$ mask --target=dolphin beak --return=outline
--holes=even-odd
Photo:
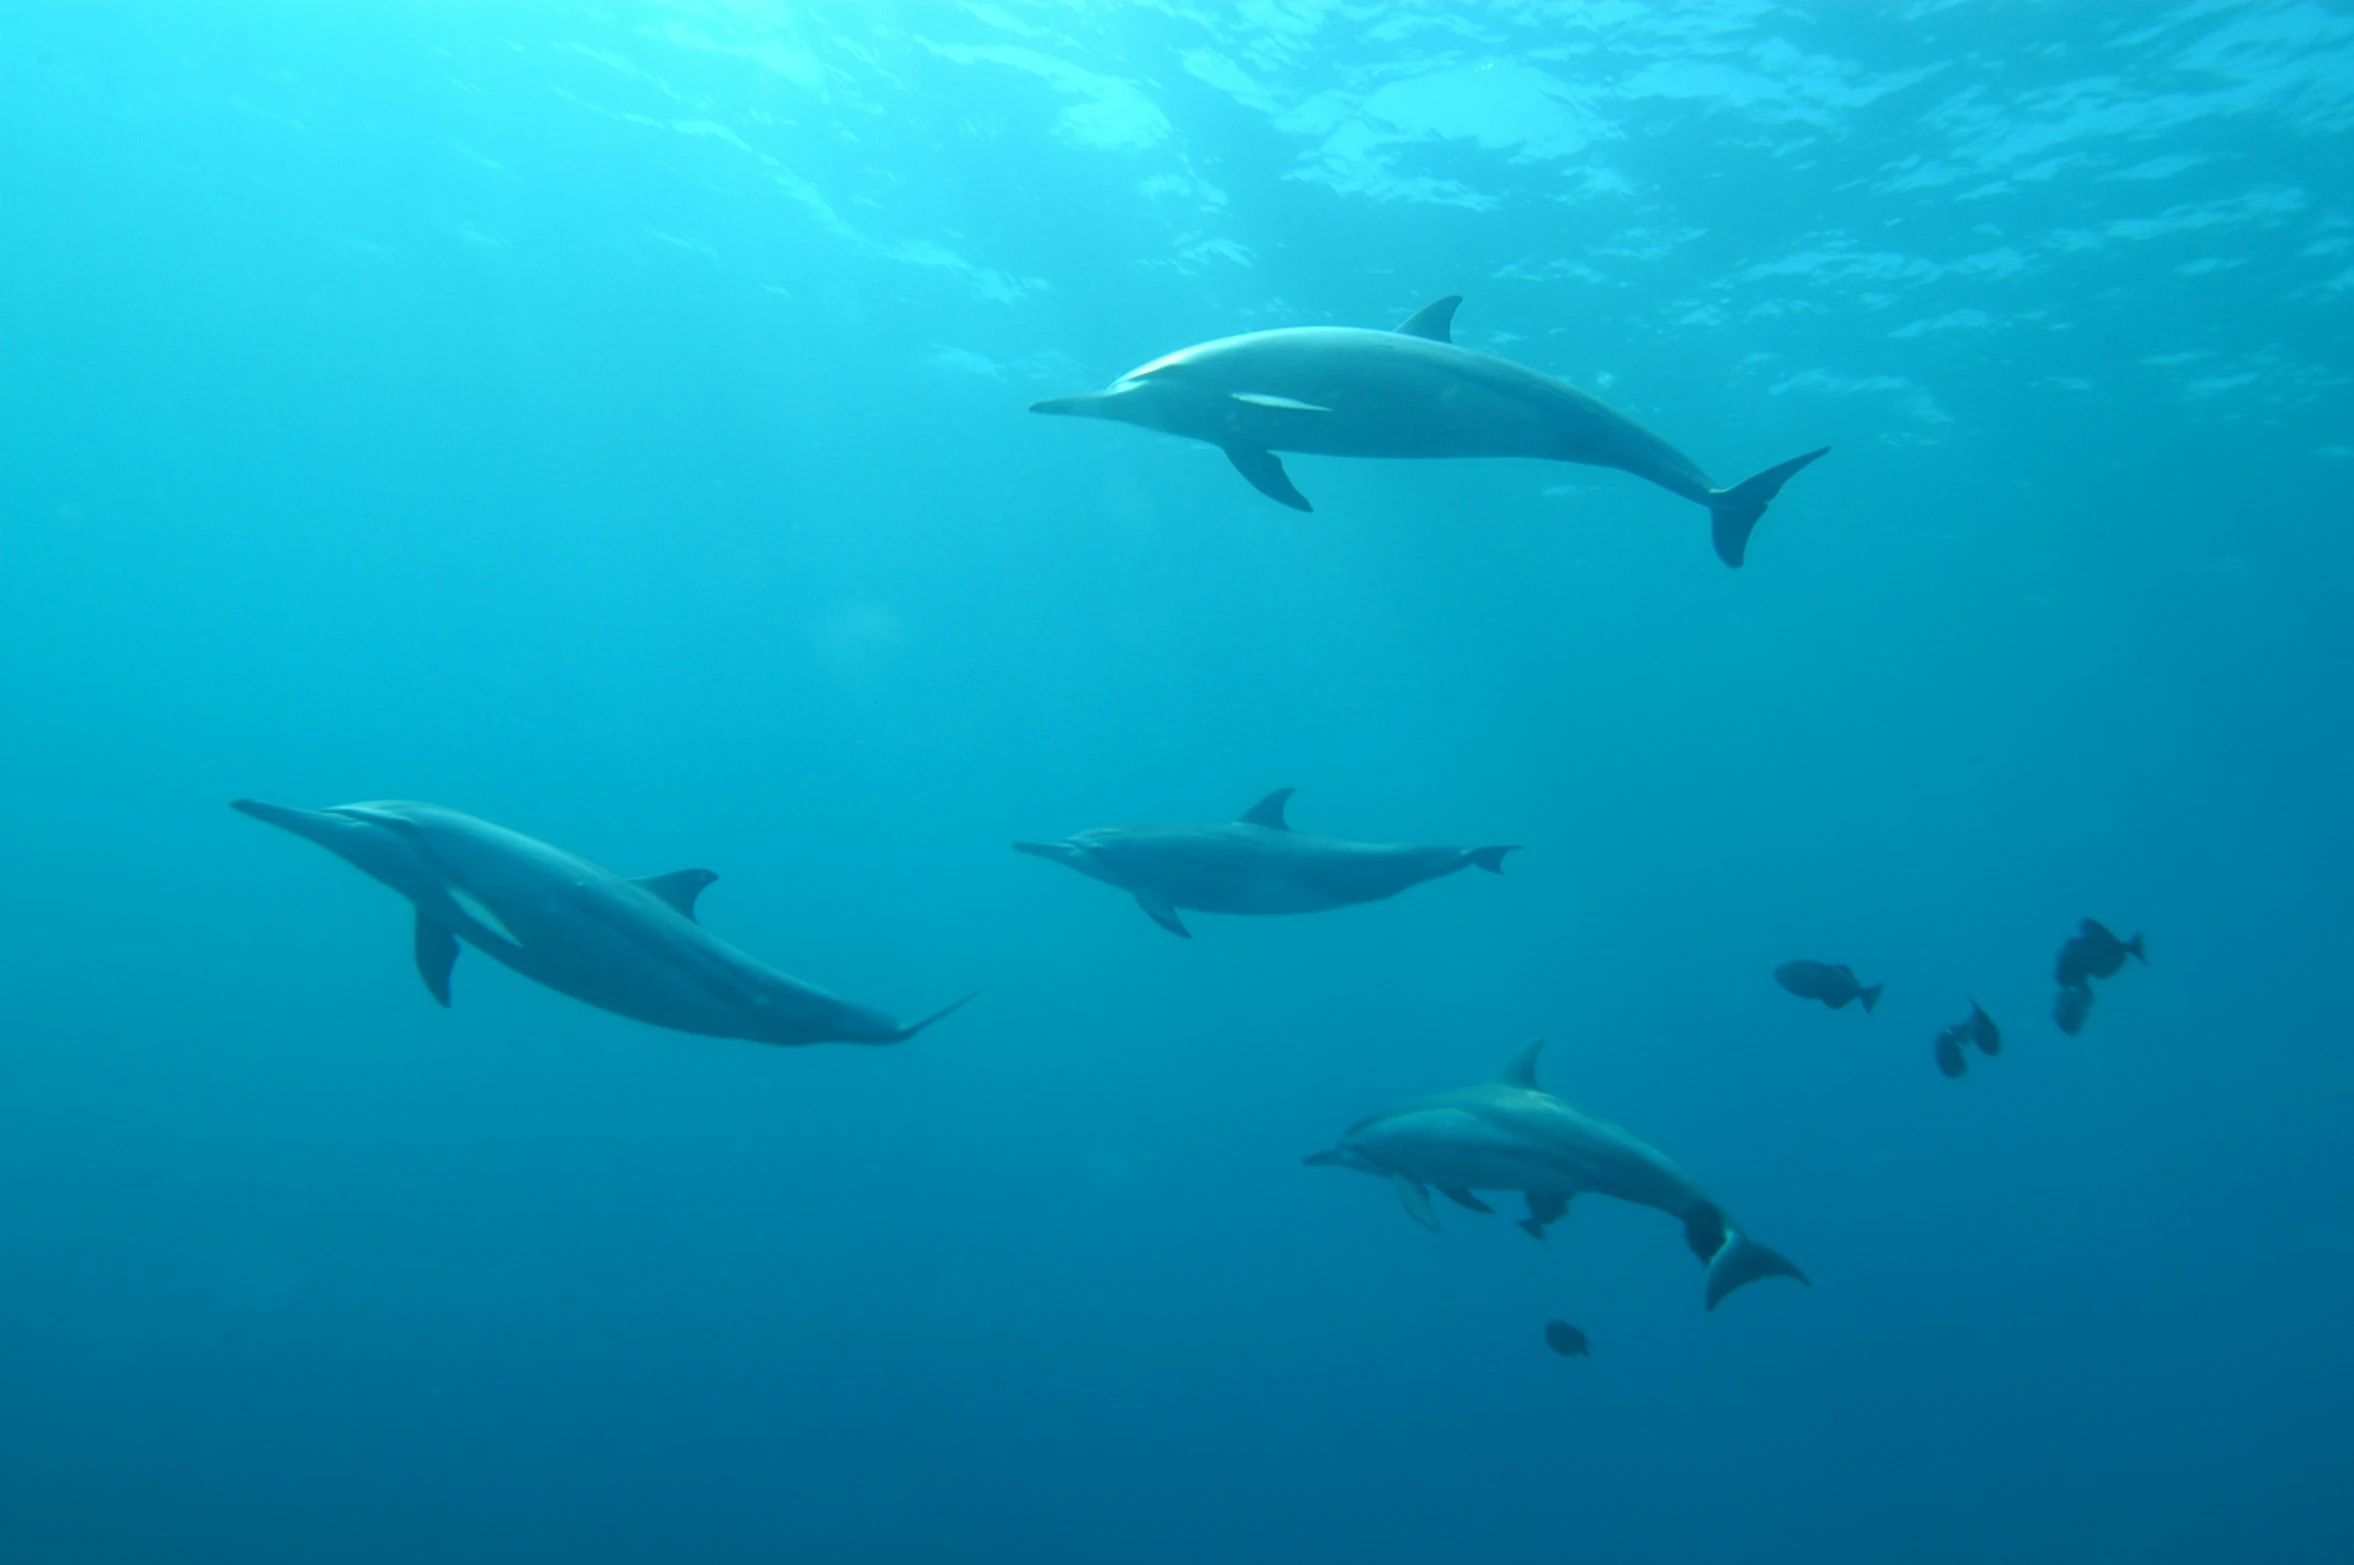
[[[1309,1154],[1302,1160],[1303,1166],[1338,1166],[1344,1164],[1346,1155],[1339,1149],[1335,1148]]]
[[[1029,410],[1034,413],[1079,416],[1102,416],[1101,404],[1107,399],[1100,393],[1088,393],[1079,395],[1049,398],[1031,403]]]
[[[249,816],[315,841],[322,841],[348,823],[322,813],[285,807],[243,798],[231,801],[230,807]]]
[[[1066,843],[1017,842],[1011,844],[1015,851],[1059,862],[1067,862],[1077,856],[1077,851]]]

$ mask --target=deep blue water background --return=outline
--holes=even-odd
[[[14,5],[0,12],[0,733],[0,1554],[11,1560],[2334,1560],[2354,1537],[2354,1173],[2347,1010],[2354,330],[2354,12],[2319,4],[2115,8],[1051,6]],[[1698,511],[1621,474],[1527,463],[1290,462],[1314,515],[1270,505],[1207,447],[1023,412],[1192,340],[1285,323],[1386,324],[1459,291],[1458,339],[1571,378],[1665,431],[1725,482],[1822,443],[1733,573],[1713,561]],[[410,968],[405,907],[346,867],[222,808],[242,793],[303,805],[410,796],[477,812],[634,875],[708,864],[707,923],[793,973],[908,1016],[978,985],[982,1000],[905,1048],[782,1051],[651,1031],[465,959],[444,1014]],[[1812,1275],[1701,1310],[1699,1271],[1658,1213],[1585,1201],[1547,1246],[1453,1208],[1432,1238],[1373,1180],[1298,1163],[1361,1113],[1482,1076],[1542,1034],[1547,1084],[1666,1148]],[[1368,839],[1527,843],[1511,869],[1308,920],[1197,919],[1179,943],[1114,893],[1006,849],[1101,823],[1221,819],[1286,783],[1299,826]],[[2047,1021],[2051,953],[2084,913],[2151,937],[2073,1041]],[[1890,987],[1877,1017],[1800,1005],[1766,978],[1791,955],[1844,959]],[[2013,1042],[1957,1085],[1929,1068],[1929,1037],[1977,995]],[[1590,1362],[1544,1351],[1548,1316],[1592,1333]]]

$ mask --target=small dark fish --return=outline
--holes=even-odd
[[[1992,1057],[2001,1053],[2002,1037],[2000,1028],[1976,1001],[1971,1000],[1971,1015],[1966,1024],[1970,1039],[1987,1056]]]
[[[2055,1022],[2064,1033],[2073,1036],[2080,1033],[2089,1015],[2093,1001],[2092,991],[2086,986],[2063,986],[2059,991],[2054,1004],[2053,1015]]]
[[[2065,943],[2058,956],[2055,973],[2057,981],[2063,989],[2084,989],[2092,978],[2110,978],[2121,970],[2128,956],[2145,963],[2147,959],[2143,936],[2139,932],[2129,940],[2121,940],[2101,923],[2088,917],[2081,920],[2080,932]]]
[[[1552,1350],[1563,1356],[1590,1356],[1588,1338],[1583,1331],[1567,1323],[1556,1320],[1548,1323],[1545,1329],[1545,1341]]]
[[[1960,1078],[1967,1071],[1967,1058],[1960,1040],[1967,1034],[1964,1028],[1949,1027],[1936,1038],[1934,1049],[1934,1055],[1938,1069],[1948,1079]]]
[[[1851,968],[1841,964],[1829,964],[1808,960],[1793,960],[1774,969],[1774,980],[1787,991],[1802,998],[1817,1000],[1834,1010],[1860,999],[1866,1013],[1873,1011],[1884,990],[1885,984],[1861,985]]]

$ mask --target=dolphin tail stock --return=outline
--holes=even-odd
[[[1493,874],[1502,875],[1505,856],[1514,851],[1521,851],[1521,845],[1484,846],[1464,850],[1466,862]]]
[[[1859,987],[1858,996],[1867,1015],[1872,1013],[1884,991],[1885,983]]]
[[[905,1042],[966,1005],[978,996],[979,991],[974,991],[914,1022],[898,1028],[893,1036],[884,1041],[894,1043]]]
[[[1707,1309],[1712,1311],[1727,1295],[1748,1283],[1775,1276],[1787,1276],[1811,1287],[1811,1281],[1802,1270],[1784,1256],[1734,1230],[1728,1230],[1726,1240],[1708,1266],[1705,1294]]]
[[[1789,479],[1827,453],[1827,446],[1778,464],[1727,489],[1711,491],[1705,502],[1712,515],[1712,539],[1716,552],[1726,565],[1737,568],[1743,564],[1748,537],[1765,510]]]

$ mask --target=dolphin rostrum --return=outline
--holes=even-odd
[[[1709,1310],[1743,1284],[1775,1275],[1809,1281],[1795,1264],[1734,1228],[1713,1199],[1667,1157],[1616,1127],[1586,1115],[1538,1086],[1534,1069],[1542,1041],[1529,1044],[1493,1080],[1443,1093],[1359,1121],[1343,1134],[1334,1148],[1307,1156],[1305,1163],[1352,1168],[1392,1179],[1411,1217],[1436,1231],[1428,1190],[1434,1187],[1465,1208],[1491,1212],[1475,1190],[1523,1191],[1530,1215],[1518,1225],[1541,1240],[1547,1225],[1565,1215],[1571,1197],[1590,1192],[1653,1207],[1683,1221],[1688,1246],[1708,1267],[1705,1295]]]
[[[904,1041],[970,1000],[970,995],[910,1025],[843,1000],[761,963],[699,926],[694,900],[717,876],[700,868],[630,881],[547,844],[454,810],[415,802],[374,802],[307,811],[240,799],[231,807],[317,843],[406,897],[415,906],[415,959],[427,988],[446,1007],[460,938],[520,974],[591,1005],[649,1024],[691,1033],[784,1045],[832,1042],[883,1044]]]
[[[1497,875],[1514,844],[1468,848],[1360,843],[1293,831],[1285,821],[1285,805],[1295,790],[1287,787],[1272,792],[1238,820],[1223,825],[1091,829],[1056,843],[1016,842],[1015,850],[1053,860],[1129,892],[1148,916],[1173,934],[1191,938],[1178,909],[1241,914],[1307,913],[1385,899],[1409,888],[1475,865]]]
[[[1695,462],[1658,435],[1588,394],[1529,367],[1452,344],[1450,326],[1461,296],[1449,296],[1424,307],[1394,331],[1340,327],[1283,328],[1219,339],[1178,350],[1129,372],[1104,391],[1035,401],[1032,412],[1110,418],[1221,446],[1242,476],[1266,496],[1304,512],[1313,508],[1288,477],[1276,452],[1388,458],[1527,457],[1618,468],[1709,509],[1715,550],[1728,566],[1741,566],[1751,530],[1788,479],[1827,452],[1824,447],[1781,463],[1729,488],[1719,489]]]

